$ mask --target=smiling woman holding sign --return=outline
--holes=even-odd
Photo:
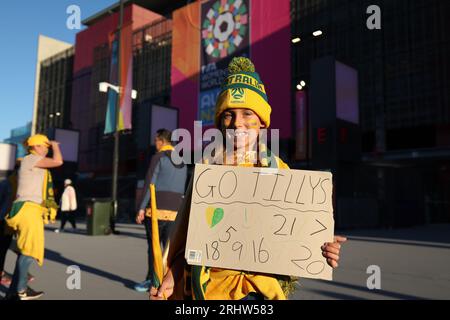
[[[259,139],[260,130],[270,126],[270,120],[271,108],[267,101],[265,90],[252,62],[248,58],[233,58],[229,66],[229,75],[225,82],[216,104],[216,125],[224,134],[224,145],[222,149],[209,159],[205,159],[205,164],[221,164],[234,166],[257,167],[275,167],[281,169],[290,169],[280,158],[268,154],[266,146]],[[293,279],[283,276],[253,273],[200,266],[189,266],[184,259],[191,201],[193,187],[191,181],[184,203],[177,217],[176,224],[172,234],[166,274],[160,287],[150,290],[150,298],[155,300],[167,298],[182,299],[189,296],[197,300],[211,299],[220,300],[286,299],[292,288]],[[325,243],[321,248],[322,254],[332,268],[337,268],[341,244],[347,240],[343,237],[335,237],[335,241],[331,243]]]

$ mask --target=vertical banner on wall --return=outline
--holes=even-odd
[[[133,78],[133,65],[132,42],[132,25],[131,23],[125,26],[124,26],[121,32],[121,56],[121,85],[123,89],[123,93],[120,99],[120,113],[119,130],[126,130],[132,129],[132,100]]]
[[[295,156],[296,160],[300,161],[308,159],[308,123],[307,95],[305,91],[297,91],[295,99],[296,99],[296,151]]]
[[[120,70],[120,84],[123,89],[123,93],[120,98],[119,105],[120,110],[117,128],[120,131],[132,128],[131,118],[132,112],[132,100],[131,96],[132,86],[132,71],[133,67],[132,54],[132,24],[123,27],[121,31],[120,48],[117,46],[119,45],[117,34],[114,35],[114,39],[111,45],[111,57],[110,78],[109,82],[112,84],[117,85],[118,81],[118,53],[120,49]],[[107,112],[106,116],[104,133],[107,134],[112,133],[116,131],[116,107],[118,95],[116,91],[109,89],[108,94]]]
[[[116,111],[115,113],[117,102],[117,94],[113,89],[108,89],[108,96],[107,105],[104,134],[109,134],[115,132],[116,128]],[[114,39],[111,44],[111,59],[110,70],[109,83],[116,85],[118,80],[118,47],[119,43],[115,34]]]
[[[213,0],[209,1],[195,1],[173,12],[172,19],[172,36],[171,105],[179,109],[179,127],[188,129],[193,135],[195,120],[202,120],[204,125],[212,125],[214,121],[215,101],[226,72],[227,66],[232,57],[243,55],[251,58],[266,88],[273,111],[271,116],[272,128],[280,129],[280,138],[289,139],[294,136],[293,130],[293,122],[285,120],[291,117],[291,21],[290,0],[233,0]]]
[[[195,2],[174,11],[172,17],[172,54],[171,77],[171,105],[179,109],[179,128],[188,129],[193,135],[193,124],[197,116],[197,111],[199,87],[200,57],[200,35],[199,30],[201,29],[200,16],[200,2]]]
[[[250,11],[251,19],[251,58],[264,84],[272,110],[271,119],[271,128],[280,130],[280,139],[290,139],[296,134],[292,131],[293,122],[286,120],[291,118],[292,93],[291,72],[292,65],[291,52],[291,0],[258,0],[252,2]]]
[[[205,126],[214,125],[215,102],[224,79],[227,75],[227,67],[232,58],[238,56],[243,56],[250,57],[250,21],[249,17],[250,7],[250,0],[211,0],[202,4],[201,9],[201,62],[198,115],[198,119],[202,121]]]

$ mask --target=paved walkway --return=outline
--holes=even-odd
[[[347,235],[350,239],[342,253],[341,267],[334,273],[334,282],[329,282],[305,279],[301,280],[300,288],[292,298],[297,299],[450,299],[450,224],[397,230],[363,230],[338,232]],[[143,227],[131,224],[119,224],[118,228],[123,234],[98,237],[87,236],[84,232],[55,234],[52,226],[46,230],[46,260],[42,269],[34,265],[30,272],[37,277],[31,286],[35,289],[45,291],[44,299],[52,300],[57,299],[67,300],[88,299],[120,299],[147,300],[147,294],[135,292],[132,288],[135,282],[142,281],[146,273],[146,254],[147,246]],[[366,286],[368,275],[366,271],[369,265],[378,265],[381,270],[381,290],[371,291]],[[66,285],[68,277],[67,267],[75,264],[81,268],[81,290],[69,290]],[[16,255],[10,251],[7,258],[6,270],[12,272]],[[0,295],[4,294],[6,287],[0,287]],[[85,225],[80,224],[81,230],[85,230]]]

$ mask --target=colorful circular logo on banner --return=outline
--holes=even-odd
[[[214,58],[223,58],[235,52],[247,35],[248,31],[248,11],[246,6],[242,0],[221,0],[214,3],[214,4],[208,11],[202,27],[202,34],[203,44],[205,48],[205,52],[210,56]]]

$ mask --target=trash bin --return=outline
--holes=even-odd
[[[109,235],[111,232],[110,223],[110,219],[112,212],[112,203],[110,199],[92,199],[87,202],[86,210],[87,224],[87,234],[92,236],[105,235]]]

